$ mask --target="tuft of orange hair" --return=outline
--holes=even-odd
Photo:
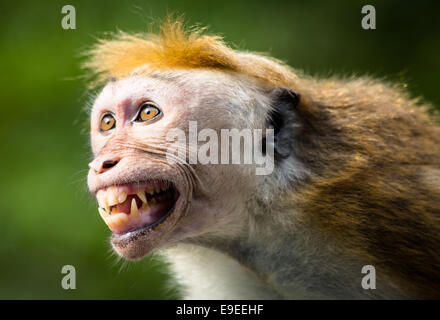
[[[91,71],[91,75],[95,80],[91,86],[104,84],[112,78],[123,78],[129,76],[134,71],[140,68],[145,72],[149,70],[180,69],[186,68],[211,69],[227,70],[244,74],[272,85],[291,85],[296,77],[289,67],[277,60],[260,54],[253,54],[234,50],[227,46],[220,36],[204,34],[205,28],[185,28],[182,19],[169,17],[161,24],[159,33],[155,34],[151,32],[133,34],[129,34],[121,31],[113,35],[111,40],[100,39],[86,54],[88,58],[82,66]]]

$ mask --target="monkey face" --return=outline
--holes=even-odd
[[[91,142],[94,159],[90,164],[88,179],[89,190],[97,197],[100,214],[112,232],[111,242],[116,251],[128,259],[134,260],[141,258],[156,248],[215,231],[229,233],[242,227],[245,219],[243,215],[248,197],[245,186],[256,184],[251,172],[251,165],[212,164],[188,163],[192,153],[197,153],[198,144],[195,149],[190,145],[176,145],[186,151],[184,158],[174,157],[171,162],[168,152],[172,144],[167,137],[170,130],[178,129],[189,135],[189,122],[196,122],[200,129],[210,128],[217,132],[224,128],[242,128],[264,123],[264,117],[249,112],[251,99],[243,92],[231,96],[232,81],[222,73],[200,71],[189,78],[186,72],[175,74],[158,73],[147,76],[134,76],[109,83],[96,99],[91,116]],[[237,92],[237,81],[233,81],[234,92]]]

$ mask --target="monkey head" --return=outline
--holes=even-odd
[[[88,187],[98,200],[100,214],[112,232],[111,242],[114,248],[125,258],[133,260],[141,258],[156,248],[174,243],[180,240],[206,234],[213,235],[231,236],[246,227],[248,202],[257,194],[264,191],[261,185],[267,177],[255,175],[255,163],[244,164],[218,163],[189,163],[189,158],[199,155],[203,137],[194,145],[189,144],[189,138],[178,145],[169,139],[170,133],[178,129],[187,136],[191,135],[189,123],[196,124],[198,131],[209,128],[209,139],[216,139],[217,150],[209,150],[218,154],[219,163],[221,155],[221,129],[262,129],[259,136],[252,137],[257,141],[255,147],[261,150],[265,128],[273,128],[275,132],[275,158],[288,156],[288,137],[282,128],[287,116],[282,113],[297,104],[297,96],[287,89],[276,89],[269,92],[247,78],[237,74],[211,70],[174,70],[126,77],[108,82],[96,99],[91,114],[91,141],[94,160],[89,164]],[[182,157],[169,158],[171,147],[184,152]],[[242,158],[244,151],[242,147],[239,151]]]

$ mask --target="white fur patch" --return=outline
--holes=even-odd
[[[170,268],[174,278],[179,285],[184,299],[218,299],[225,300],[232,299],[275,299],[280,298],[277,294],[269,289],[251,272],[236,261],[225,255],[217,251],[190,244],[180,244],[164,250],[160,252],[170,264]]]

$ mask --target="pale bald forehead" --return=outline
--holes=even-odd
[[[139,99],[145,99],[145,97],[154,97],[157,99],[163,99],[167,98],[171,99],[184,96],[184,90],[178,87],[175,82],[159,79],[155,76],[135,76],[109,82],[103,89],[95,101],[93,108],[98,108],[110,105],[116,105],[129,97],[131,100],[135,101]],[[165,101],[156,101],[160,103]]]
[[[121,79],[115,79],[111,81],[106,85],[98,96],[93,107],[101,107],[102,105],[110,102],[114,103],[126,99],[128,95],[133,100],[147,96],[153,96],[162,99],[181,99],[185,98],[187,100],[209,94],[213,94],[222,91],[222,87],[226,88],[228,82],[232,82],[231,79],[220,72],[206,71],[194,71],[179,70],[175,71],[153,72],[149,74],[135,75]]]

